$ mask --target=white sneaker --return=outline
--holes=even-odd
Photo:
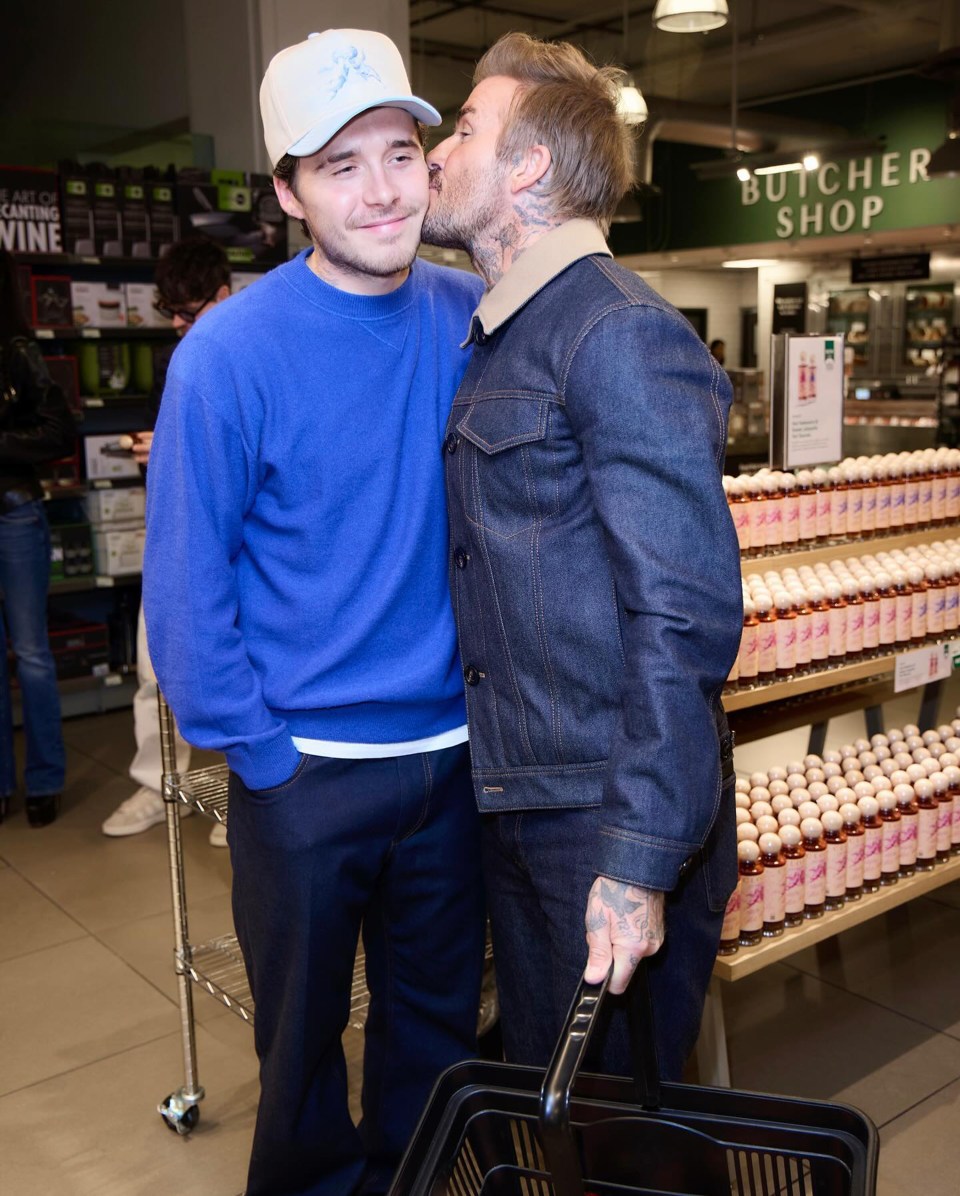
[[[215,820],[209,835],[209,842],[211,846],[223,848],[228,846],[227,841],[227,828],[225,824]]]
[[[141,787],[129,798],[124,801],[102,824],[102,831],[106,836],[119,837],[139,834],[164,821],[165,817],[164,803],[160,793],[146,787]],[[192,813],[191,808],[181,804],[180,811],[181,815]]]

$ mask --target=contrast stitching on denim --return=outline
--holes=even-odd
[[[426,820],[433,789],[433,776],[428,753],[421,753],[421,763],[424,774],[424,798],[418,819],[409,832],[401,836],[401,842],[411,837],[419,831]]]
[[[724,429],[723,413],[718,394],[718,385],[720,378],[720,370],[719,363],[710,354],[711,374],[711,397],[717,417],[719,435],[716,456],[717,463],[722,467],[722,463],[726,448],[726,439]]]
[[[558,398],[555,392],[516,387],[511,389],[499,390],[485,390],[468,394],[458,395],[453,404],[453,408],[466,406],[487,401],[491,399],[515,399],[519,401],[542,400],[554,402],[558,402]]]
[[[627,310],[633,305],[629,303],[619,302],[609,305],[596,314],[581,330],[570,349],[566,363],[561,373],[560,393],[564,402],[566,402],[566,389],[569,373],[572,368],[575,357],[583,341],[593,329],[599,323],[609,314],[613,312]]]
[[[613,594],[614,618],[618,644],[621,657],[621,663],[626,667],[627,659],[626,652],[620,622],[620,605],[615,575],[608,555],[608,565],[610,568],[610,583]]]
[[[609,826],[601,826],[599,831],[601,835],[627,842],[653,847],[664,848],[674,851],[681,851],[687,854],[700,850],[701,844],[678,840],[673,840],[631,831],[621,828]]]
[[[310,760],[315,758],[305,753],[301,753],[301,758],[295,771],[288,780],[277,786],[272,786],[261,789],[250,789],[249,792],[256,794],[267,794],[280,793],[296,783],[305,769]]]
[[[541,565],[540,546],[540,532],[543,520],[537,520],[531,539],[531,567],[534,590],[534,617],[536,632],[540,647],[543,670],[550,696],[551,720],[555,749],[559,762],[563,763],[564,753],[559,695],[549,651],[549,641],[546,634],[545,623],[543,576]]]
[[[592,260],[594,265],[630,302],[631,306],[648,306],[641,297],[635,295],[625,286],[622,278],[608,268],[613,259],[598,258]]]
[[[525,778],[529,776],[538,777],[576,774],[603,771],[607,766],[607,761],[577,765],[569,764],[554,766],[541,764],[522,766],[487,768],[473,768],[474,777],[503,778]]]

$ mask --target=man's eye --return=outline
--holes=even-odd
[[[339,168],[334,171],[334,177],[339,177],[347,174],[356,169],[353,165],[346,165]]]

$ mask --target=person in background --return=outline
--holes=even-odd
[[[150,658],[141,604],[137,619],[137,665],[138,687],[133,704],[136,751],[128,772],[138,787],[101,825],[106,836],[121,837],[139,834],[164,821],[165,811],[160,790],[162,771],[157,700],[157,683]],[[230,295],[230,266],[224,250],[209,238],[193,237],[175,243],[159,261],[155,275],[158,311],[171,321],[178,338],[183,338],[202,317]],[[173,346],[159,360],[150,399],[150,409],[155,423]],[[153,431],[142,431],[134,437],[133,455],[146,473],[152,447]],[[180,771],[189,767],[190,747],[177,733],[177,760]],[[210,830],[210,843],[215,846],[226,847],[226,828],[217,821]],[[189,812],[189,807],[181,806],[181,812]]]
[[[731,385],[687,320],[634,274],[613,261],[605,240],[611,217],[632,179],[631,135],[617,114],[619,72],[594,67],[575,46],[512,33],[499,40],[480,61],[453,135],[430,152],[432,197],[422,236],[428,243],[465,249],[489,286],[467,330],[475,349],[448,422],[446,460],[454,601],[465,673],[475,791],[484,819],[484,863],[506,1052],[510,1061],[545,1067],[581,974],[598,983],[612,966],[611,993],[623,993],[639,960],[648,955],[660,1074],[677,1080],[697,1034],[727,900],[737,881],[732,745],[719,697],[739,645],[742,617],[738,543],[720,480]],[[613,1017],[602,1065],[618,1072],[630,1071],[624,1017]]]
[[[709,351],[722,368],[725,363],[725,341],[721,339],[715,339],[710,342]]]
[[[305,225],[312,246],[209,315],[182,343],[171,361],[154,445],[148,499],[144,597],[148,631],[159,683],[190,742],[225,752],[230,769],[228,836],[232,863],[234,920],[254,998],[261,1090],[246,1196],[340,1196],[384,1193],[434,1083],[443,1069],[474,1054],[485,931],[477,813],[471,789],[462,675],[450,599],[442,455],[444,424],[469,355],[458,344],[483,287],[477,277],[416,259],[429,184],[418,121],[440,124],[440,114],[412,93],[398,49],[382,33],[329,29],[281,51],[270,62],[259,93],[266,143],[281,207]],[[342,1036],[348,1020],[358,939],[362,932],[370,1001],[365,1029],[361,1125],[350,1118]]]
[[[47,598],[50,574],[51,542],[36,465],[68,455],[75,445],[75,423],[61,388],[53,382],[22,311],[14,261],[10,252],[0,249],[0,601],[0,822],[7,814],[16,786],[10,682],[7,666],[7,636],[16,658],[26,744],[24,780],[29,825],[41,828],[57,818],[65,776],[65,755],[56,672],[47,632]]]

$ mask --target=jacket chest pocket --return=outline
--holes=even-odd
[[[489,399],[469,405],[464,415],[454,415],[457,431],[476,451],[465,450],[460,464],[467,517],[478,526],[504,539],[519,536],[558,511],[557,487],[551,466],[548,437],[551,404],[548,400],[519,398]]]

